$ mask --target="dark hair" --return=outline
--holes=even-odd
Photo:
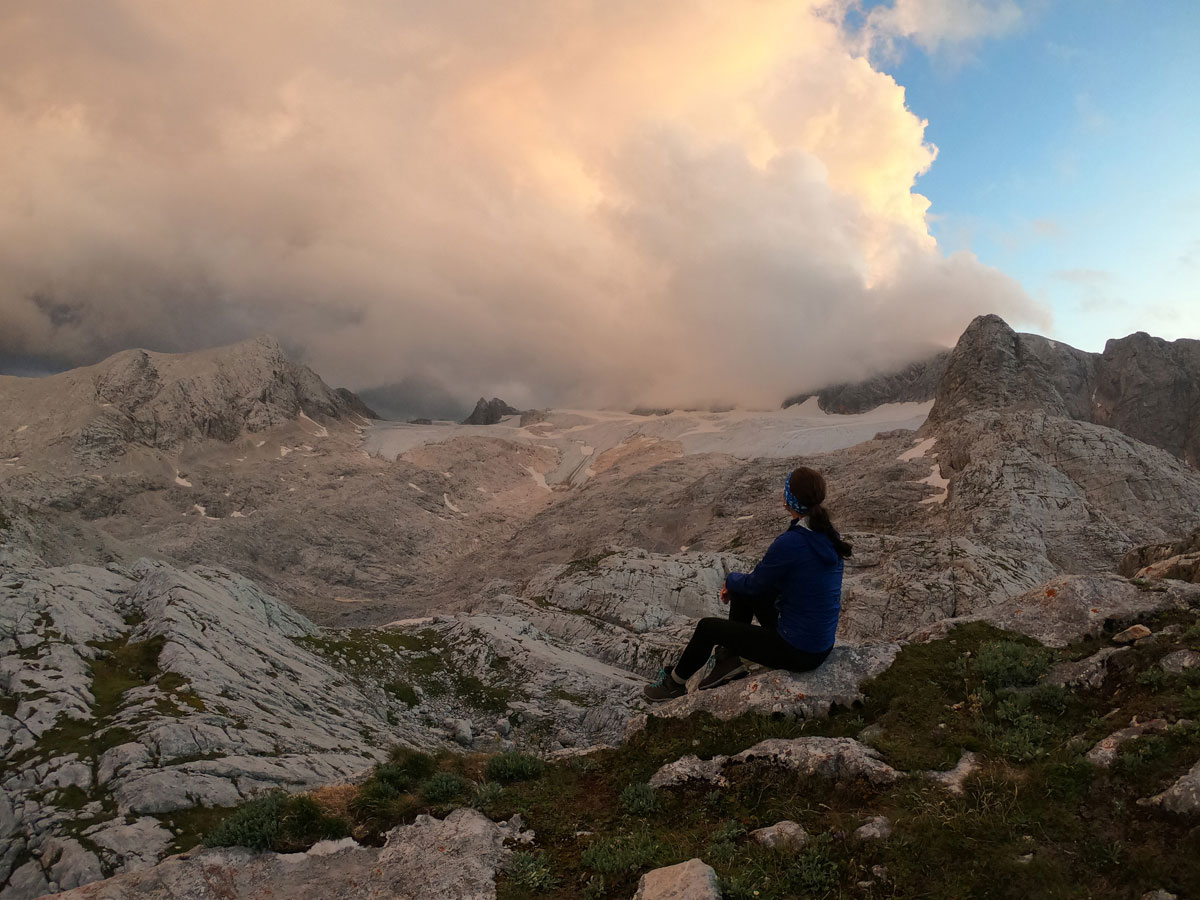
[[[809,467],[798,467],[789,476],[788,487],[798,502],[808,507],[809,525],[812,530],[827,535],[833,544],[836,551],[841,558],[849,558],[852,554],[852,546],[843,540],[833,525],[827,511],[822,504],[826,496],[826,481],[819,472]]]

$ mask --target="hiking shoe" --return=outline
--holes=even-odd
[[[718,656],[712,668],[700,682],[698,688],[702,690],[711,689],[750,674],[739,656],[732,655],[724,658]]]
[[[654,682],[643,689],[644,698],[650,702],[656,703],[663,702],[683,696],[687,693],[686,685],[677,683],[672,677],[672,668],[659,669],[658,676]]]

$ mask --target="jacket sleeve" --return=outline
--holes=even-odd
[[[780,535],[772,544],[762,559],[751,573],[728,573],[724,584],[732,592],[759,597],[776,595],[781,588],[788,570],[794,566],[796,561],[796,553],[789,546],[785,535]]]

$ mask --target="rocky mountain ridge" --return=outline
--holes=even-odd
[[[225,347],[191,353],[169,354],[137,350],[123,351],[93,366],[35,379],[0,375],[0,421],[13,424],[0,438],[0,455],[11,461],[33,453],[69,454],[81,461],[105,463],[138,447],[170,451],[198,438],[231,442],[244,432],[258,432],[304,416],[322,422],[353,419],[361,423],[375,415],[347,389],[331,390],[312,370],[291,361],[272,338],[260,338]]]
[[[1170,342],[1142,333],[1108,341],[1102,354],[1085,352],[1037,335],[1016,333],[998,316],[981,316],[971,323],[951,353],[929,417],[930,426],[949,421],[968,413],[989,409],[1037,409],[1045,414],[1111,427],[1138,440],[1162,448],[1195,467],[1200,466],[1200,340],[1182,339]]]

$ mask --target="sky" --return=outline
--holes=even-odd
[[[964,52],[905,52],[880,64],[905,87],[909,108],[929,122],[925,138],[940,148],[937,161],[918,181],[915,189],[931,199],[930,229],[945,252],[968,247],[983,260],[1017,279],[1031,298],[1051,311],[1050,336],[1092,352],[1101,351],[1106,340],[1142,330],[1167,339],[1200,337],[1200,97],[1200,52],[1200,2],[1169,0],[1150,4],[1115,0],[1022,3],[1021,14]]]
[[[1169,337],[1200,336],[1200,182],[1196,171],[1199,3],[1102,0],[693,0],[661,5],[621,0],[406,0],[274,0],[165,5],[154,0],[9,0],[0,12],[0,372],[30,374],[90,363],[129,346],[180,352],[270,333],[333,384],[468,399],[485,394],[523,406],[721,403],[772,405],[795,392],[886,370],[952,344],[972,317],[985,312],[1089,350],[1138,329]]]

